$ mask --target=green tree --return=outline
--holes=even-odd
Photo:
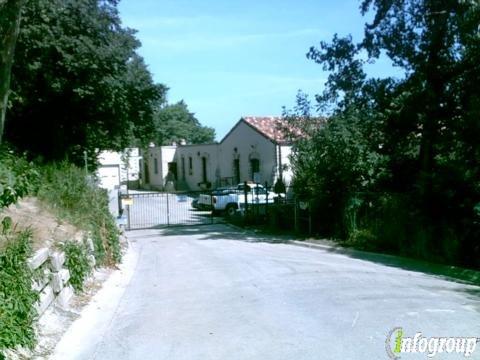
[[[312,148],[318,148],[319,156],[311,159],[319,166],[314,166],[309,177],[315,177],[314,171],[321,172],[315,182],[332,181],[351,197],[358,191],[399,194],[409,199],[408,222],[418,224],[417,228],[410,233],[416,246],[433,249],[444,257],[459,255],[465,263],[478,265],[480,252],[478,220],[474,208],[480,201],[480,147],[474,139],[480,137],[480,90],[478,84],[480,73],[480,6],[477,1],[459,0],[364,0],[361,4],[362,14],[371,13],[374,19],[365,25],[365,37],[360,43],[355,44],[350,36],[342,37],[335,35],[331,43],[321,42],[319,47],[312,47],[306,56],[321,65],[329,74],[324,92],[316,97],[318,109],[330,118],[327,125],[307,141]],[[367,64],[386,57],[404,74],[400,77],[370,78],[364,69]],[[297,151],[296,167],[308,162],[307,152]],[[322,187],[316,187],[315,193],[319,194]],[[347,173],[348,182],[343,181]]]
[[[18,36],[20,26],[21,14],[21,10],[24,4],[25,0],[0,0],[0,142],[1,144],[3,134],[10,87],[11,68],[12,66],[16,41]]]
[[[159,108],[155,115],[156,132],[153,141],[159,145],[166,145],[183,140],[191,144],[198,144],[211,143],[215,141],[215,130],[210,127],[202,126],[196,117],[188,109],[186,104],[183,100],[178,103],[164,106]]]
[[[41,156],[48,160],[69,159],[80,164],[85,149],[93,156],[96,148],[118,150],[130,145],[135,141],[146,142],[154,128],[153,119],[153,110],[157,104],[163,102],[166,88],[153,82],[152,77],[142,59],[136,52],[141,43],[134,37],[135,30],[122,27],[115,0],[30,0],[24,8],[24,23],[18,39],[12,82],[11,109],[6,127],[6,138],[19,148]]]

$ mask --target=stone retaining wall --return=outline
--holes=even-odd
[[[29,266],[35,273],[35,277],[33,281],[33,289],[39,292],[40,298],[36,305],[36,309],[40,317],[50,307],[54,305],[66,310],[73,295],[73,288],[69,283],[70,275],[69,271],[65,266],[65,253],[56,249],[42,248],[35,252],[28,262]],[[92,266],[96,265],[94,255],[89,255],[89,260]],[[88,241],[90,250],[93,250],[93,243]]]

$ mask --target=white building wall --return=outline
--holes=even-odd
[[[163,179],[161,175],[161,148],[153,147],[147,149],[146,156],[145,160],[147,165],[148,175],[146,181],[150,186],[154,188],[158,188],[163,186]]]
[[[101,151],[98,156],[98,161],[100,164],[100,166],[111,166],[115,165],[120,167],[120,181],[124,184],[127,180],[132,181],[138,181],[140,172],[139,163],[140,158],[141,160],[140,152],[138,148],[128,148],[123,152],[105,151]]]
[[[267,182],[272,185],[276,171],[276,160],[275,145],[269,140],[248,125],[241,121],[229,135],[225,138],[221,144],[221,161],[220,165],[223,177],[234,177],[234,167],[233,163],[235,158],[240,159],[240,182],[254,180],[251,168],[251,159],[256,158],[260,161],[260,175],[257,180],[262,183]]]
[[[290,155],[292,154],[292,148],[291,146],[281,145],[282,146],[278,146],[279,150],[279,160],[280,158],[279,166],[282,166],[283,169],[282,174],[285,185],[290,185],[293,177],[292,167],[291,169]]]
[[[174,163],[176,160],[175,155],[176,157],[177,147],[175,146],[162,146],[161,149],[162,153],[161,158],[161,162],[160,166],[161,170],[161,175],[163,179],[163,186],[165,186],[167,181],[172,179],[166,179],[169,174],[169,163]]]
[[[204,183],[202,158],[206,158],[206,179],[212,188],[228,185],[236,185],[238,179],[235,178],[234,160],[238,158],[240,167],[240,182],[256,180],[262,184],[266,182],[273,186],[280,175],[279,164],[283,165],[283,178],[286,185],[291,182],[292,174],[290,163],[291,146],[279,145],[275,144],[246,123],[241,120],[221,143],[217,144],[187,145],[152,147],[147,150],[144,157],[148,167],[149,176],[145,176],[144,169],[141,169],[143,182],[148,181],[146,188],[165,190],[169,170],[169,163],[174,161],[177,165],[177,176],[175,184],[177,190],[203,190],[208,188]],[[251,159],[258,159],[260,170],[256,179],[252,173]],[[157,171],[155,171],[155,159],[157,159]]]
[[[183,188],[187,188],[190,190],[201,190],[207,187],[203,184],[203,157],[206,161],[206,180],[211,184],[211,188],[215,188],[221,175],[220,173],[219,160],[219,144],[203,144],[201,145],[187,145],[179,146],[177,150],[176,158],[178,173],[178,184]],[[182,158],[184,159],[183,162],[182,166]]]
[[[126,148],[124,157],[128,165],[128,172],[124,166],[123,173],[121,172],[122,181],[127,181],[127,174],[128,176],[128,181],[139,181],[140,169],[139,163],[140,165],[141,156],[139,148]]]
[[[169,172],[168,163],[174,162],[177,146],[162,146],[160,147],[152,147],[148,148],[144,157],[144,161],[147,161],[147,165],[149,176],[142,175],[144,181],[148,182],[149,187],[153,189],[160,190],[164,190],[167,180],[168,170]]]
[[[101,151],[98,156],[98,160],[101,165],[120,165],[121,163],[121,154],[120,152],[108,151]]]
[[[109,191],[119,187],[120,185],[120,169],[119,165],[102,165],[97,168],[96,176],[98,180],[98,186]]]

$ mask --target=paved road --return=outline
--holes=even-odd
[[[224,225],[216,225],[130,232],[131,250],[138,254],[138,264],[106,328],[91,321],[83,331],[89,333],[91,340],[75,350],[74,359],[128,359],[217,360],[235,359],[284,360],[319,359],[386,359],[385,342],[388,331],[397,326],[404,327],[405,335],[412,336],[419,330],[426,336],[480,336],[480,288],[401,268],[384,265],[381,257],[366,261],[361,253],[341,254],[334,251],[304,248],[247,235]],[[436,358],[447,359],[464,358],[444,354]],[[427,358],[404,354],[401,359]],[[470,358],[480,358],[480,348]]]

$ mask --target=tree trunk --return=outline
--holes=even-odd
[[[26,0],[0,0],[0,143],[1,145],[4,129],[6,112],[7,108],[10,85],[11,69],[13,61],[15,46],[19,31],[21,15],[21,9],[25,1]]]

